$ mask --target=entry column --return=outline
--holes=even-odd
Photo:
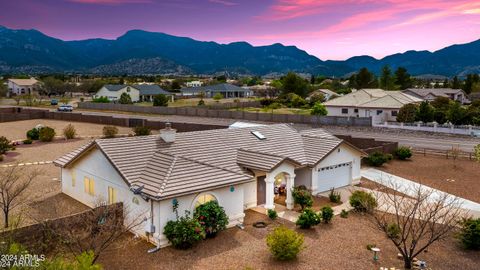
[[[285,174],[286,182],[286,203],[287,209],[292,210],[294,207],[294,202],[292,194],[292,190],[294,186],[294,183],[295,175],[289,176],[291,175]]]
[[[266,184],[266,193],[265,208],[270,209],[274,209],[274,181],[275,181],[274,177],[270,174],[267,173],[266,176],[265,180]]]

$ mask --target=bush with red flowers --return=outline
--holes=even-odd
[[[205,238],[205,232],[202,226],[198,220],[194,218],[190,217],[190,213],[186,210],[185,216],[180,217],[175,221],[168,221],[164,229],[164,233],[167,238],[174,248],[181,249],[187,249],[192,247],[198,242]]]
[[[212,200],[206,203],[199,205],[195,210],[194,217],[198,220],[205,231],[207,237],[211,238],[215,237],[218,232],[225,229],[228,224],[228,217],[225,212],[223,208],[219,205],[217,201]]]

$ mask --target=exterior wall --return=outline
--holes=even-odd
[[[127,86],[117,91],[109,91],[106,87],[102,87],[94,96],[96,98],[102,97],[102,96],[106,97],[110,100],[113,101],[118,100],[123,93],[125,93],[129,94],[133,102],[138,102],[140,99],[140,94],[139,90],[133,87]],[[128,87],[130,90],[130,92],[127,92]]]
[[[327,111],[329,116],[333,116],[356,117],[372,117],[372,123],[382,123],[386,121],[396,121],[396,116],[392,116],[392,111],[397,111],[398,114],[399,109],[373,108],[364,108],[348,107],[326,106]],[[348,109],[348,113],[344,114],[342,113],[342,109]],[[377,110],[381,110],[384,111],[377,116]],[[355,109],[358,109],[358,112],[355,112]]]
[[[256,181],[252,181],[254,182],[251,182],[243,184],[244,198],[244,209],[248,209],[257,206],[257,185]]]
[[[113,187],[116,191],[117,203],[122,201],[127,211],[125,219],[126,225],[133,220],[148,220],[150,217],[150,211],[151,205],[139,196],[132,193],[123,179],[110,163],[98,149],[94,149],[82,158],[74,163],[73,166],[62,169],[62,192],[90,207],[93,207],[101,201],[108,201],[108,188]],[[85,176],[94,180],[94,194],[93,196],[85,192],[84,187],[84,180]],[[145,237],[144,229],[145,222],[135,229],[135,233]],[[72,185],[72,175],[75,179],[75,186]],[[134,199],[139,204],[133,203]]]
[[[179,216],[183,216],[187,210],[193,215],[195,203],[199,195],[208,194],[215,196],[218,202],[224,209],[229,218],[228,228],[243,223],[244,213],[244,185],[235,185],[232,193],[231,187],[225,187],[206,192],[183,196],[176,198],[178,202],[178,212]],[[158,209],[159,225],[157,228],[157,238],[158,236],[160,246],[164,246],[168,245],[168,241],[163,234],[163,229],[167,222],[171,220],[176,220],[176,216],[173,210],[173,199],[169,199],[158,202]]]
[[[296,176],[294,182],[294,186],[298,186],[303,185],[310,189],[312,186],[312,168],[306,167],[298,169],[295,170],[295,172]]]
[[[315,195],[315,193],[323,192],[325,190],[319,190],[316,183],[316,179],[318,179],[318,170],[323,167],[344,163],[351,162],[352,164],[352,170],[351,174],[352,178],[351,185],[358,184],[360,181],[361,175],[360,171],[361,163],[361,157],[360,153],[356,150],[345,144],[341,144],[337,149],[332,152],[324,159],[318,164],[314,168],[312,172],[312,179],[311,177],[312,185],[312,191]]]
[[[13,81],[8,81],[8,84],[7,82],[9,92],[16,95],[28,94],[32,94],[36,89],[35,85],[18,85],[12,82]]]

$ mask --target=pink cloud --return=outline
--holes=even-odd
[[[209,0],[209,2],[219,4],[226,6],[234,6],[239,4],[231,1],[223,0]]]
[[[152,2],[151,0],[70,0],[68,1],[77,3],[86,4],[91,4],[110,5],[131,4],[149,3],[153,3]]]

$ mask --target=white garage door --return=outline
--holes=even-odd
[[[319,169],[318,174],[317,184],[319,192],[327,191],[333,188],[337,188],[349,185],[351,177],[351,163],[344,163],[325,167]]]

